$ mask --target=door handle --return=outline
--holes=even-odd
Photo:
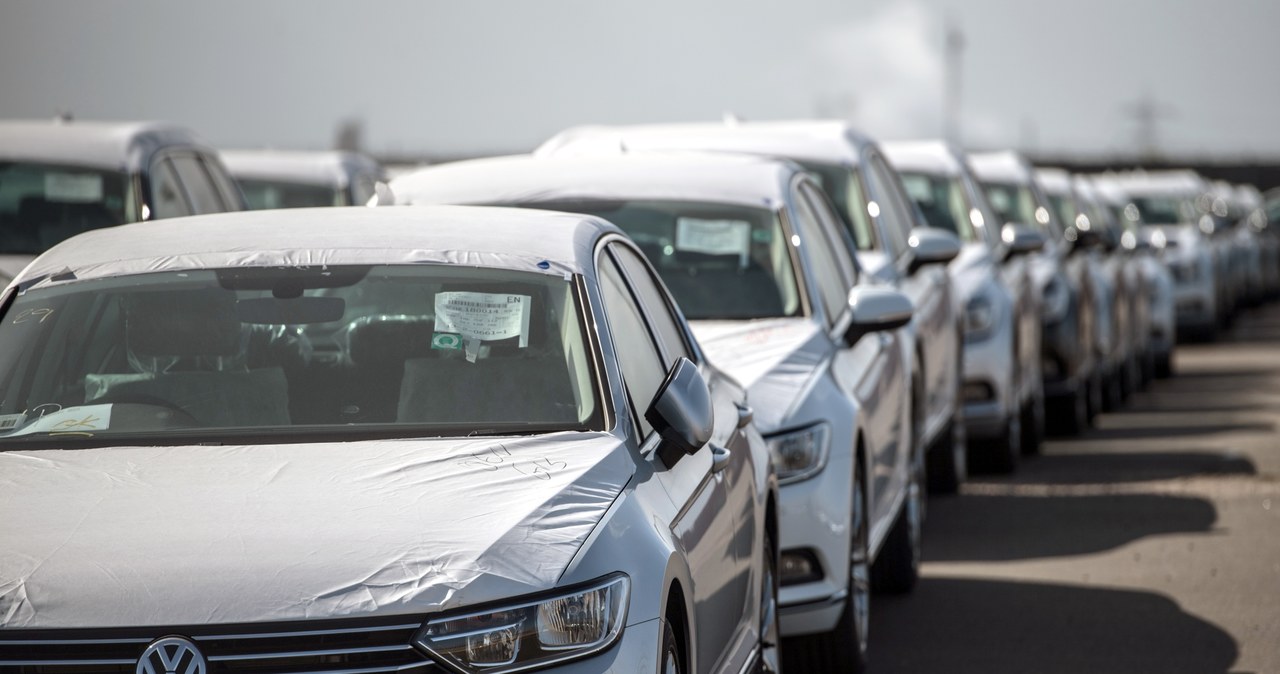
[[[710,445],[712,456],[712,460],[711,473],[719,473],[729,466],[731,456],[731,451],[727,448],[714,445]]]
[[[741,403],[735,403],[738,413],[737,428],[741,429],[751,423],[754,417],[754,413],[752,408]]]

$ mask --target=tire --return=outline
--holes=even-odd
[[[954,418],[942,432],[938,440],[926,456],[926,473],[928,484],[929,494],[955,494],[968,476],[967,441],[963,424]]]
[[[754,671],[758,674],[777,674],[781,671],[781,640],[779,628],[778,601],[780,581],[777,571],[777,552],[771,535],[766,532],[764,542],[764,571],[762,579],[759,628],[760,639],[757,665]]]
[[[1124,396],[1122,379],[1123,375],[1123,364],[1102,378],[1102,411],[1111,412],[1118,410],[1123,403]]]
[[[1155,378],[1165,379],[1173,376],[1173,370],[1172,353],[1167,351],[1157,356],[1155,362]]]
[[[913,461],[907,488],[906,498],[871,570],[872,588],[878,591],[896,594],[904,594],[913,590],[918,579],[922,553],[923,523],[925,516],[925,497],[923,457],[917,456]]]
[[[1089,419],[1087,411],[1089,394],[1087,386],[1083,386],[1072,395],[1055,398],[1046,402],[1046,415],[1049,426],[1056,434],[1072,436],[1079,435],[1089,426]]]
[[[1023,451],[1022,446],[1023,431],[1022,422],[1022,413],[1020,409],[1010,413],[1006,421],[1005,428],[1002,434],[992,442],[981,445],[981,453],[980,462],[984,467],[993,472],[1003,474],[1009,474],[1015,471],[1020,457]]]
[[[862,674],[866,673],[870,598],[870,570],[869,527],[865,483],[860,458],[855,458],[853,509],[848,595],[838,625],[830,632],[788,639],[784,653],[784,670],[790,672],[802,672],[818,674]]]
[[[1022,420],[1022,432],[1021,451],[1024,456],[1040,455],[1045,433],[1045,410],[1042,396],[1037,395],[1024,404],[1021,410]]]
[[[664,625],[660,653],[659,671],[663,674],[680,674],[684,671],[678,639],[673,628],[668,620],[663,620]]]
[[[1087,404],[1086,408],[1087,412],[1087,417],[1086,424],[1081,428],[1081,432],[1091,425],[1097,415],[1101,413],[1104,404],[1103,379],[1103,375],[1096,370],[1087,381]]]

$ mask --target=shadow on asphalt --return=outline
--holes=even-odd
[[[1021,466],[1017,482],[1056,485],[1073,484],[1110,484],[1164,480],[1203,476],[1250,476],[1258,474],[1254,462],[1245,456],[1224,454],[1210,451],[1154,452],[1054,454],[1042,456]]]
[[[966,494],[960,498],[931,501],[925,535],[924,560],[933,562],[1004,561],[1088,554],[1109,550],[1148,536],[1179,533],[1211,533],[1217,518],[1216,509],[1208,500],[1192,497],[1145,494],[1084,495],[1078,496],[992,495]]]
[[[878,674],[920,674],[934,672],[953,674],[1130,674],[1141,672],[1168,674],[1219,674],[1227,672],[1238,656],[1238,646],[1231,636],[1214,625],[1183,611],[1177,604],[1162,595],[1146,592],[1048,584],[923,577],[911,597],[872,597],[870,670]]]
[[[1222,433],[1249,433],[1270,434],[1276,432],[1275,424],[1267,422],[1243,422],[1239,423],[1212,423],[1174,424],[1131,427],[1094,429],[1079,437],[1072,439],[1093,442],[1116,440],[1132,440],[1165,437],[1185,438],[1196,435],[1210,435]]]

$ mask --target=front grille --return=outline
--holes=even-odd
[[[0,630],[0,674],[134,674],[143,651],[154,641],[165,636],[181,636],[193,641],[207,660],[209,674],[375,674],[397,672],[408,674],[443,674],[443,670],[409,644],[423,620],[412,617],[392,618],[227,625],[100,629]]]

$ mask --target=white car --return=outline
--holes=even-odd
[[[575,128],[559,133],[536,150],[542,156],[673,150],[725,152],[768,156],[794,161],[814,175],[834,205],[860,266],[871,276],[906,293],[916,308],[910,330],[917,346],[911,365],[915,383],[918,432],[926,447],[928,480],[933,491],[954,491],[966,476],[961,379],[963,338],[960,311],[944,264],[959,253],[960,243],[953,233],[922,226],[893,169],[874,140],[842,121],[806,120],[771,122],[744,122]]]
[[[1033,227],[1047,238],[1044,250],[1031,256],[1032,274],[1042,296],[1042,365],[1049,429],[1069,434],[1081,433],[1101,407],[1102,387],[1095,343],[1098,317],[1094,276],[1087,261],[1077,254],[1077,241],[1068,240],[1067,232],[1036,180],[1030,163],[1016,152],[970,153],[969,164],[1002,222]]]
[[[250,208],[259,209],[362,205],[375,195],[377,185],[386,181],[386,174],[376,160],[366,155],[353,152],[258,150],[222,150],[221,155],[229,171],[240,187]]]
[[[361,208],[257,211],[124,226],[73,237],[42,256],[4,292],[0,329],[0,477],[0,541],[0,670],[87,673],[113,671],[205,673],[243,668],[267,672],[503,673],[527,671],[659,673],[777,670],[777,494],[769,452],[752,424],[743,389],[709,365],[639,250],[615,228],[593,217],[495,208]]]
[[[758,427],[770,445],[781,486],[779,514],[782,635],[806,638],[785,643],[789,661],[803,663],[802,671],[859,672],[865,663],[870,584],[896,591],[910,590],[918,574],[923,520],[923,455],[914,431],[909,362],[913,348],[905,327],[911,314],[908,298],[861,270],[843,244],[840,222],[815,180],[796,164],[757,157],[685,153],[634,153],[592,157],[508,157],[438,165],[395,180],[390,187],[396,203],[496,204],[589,213],[610,220],[634,239],[663,278],[711,360],[745,385]]]
[[[955,233],[963,243],[962,253],[948,265],[952,283],[964,311],[964,421],[972,463],[986,465],[1003,472],[1013,471],[1021,454],[1038,451],[1044,422],[1043,382],[1040,370],[1040,301],[1030,275],[1026,256],[1044,247],[1044,236],[1028,228],[1001,224],[958,150],[943,142],[889,142],[882,147],[899,174],[908,195],[923,214],[930,226]]]
[[[1203,179],[1189,171],[1118,173],[1113,179],[1138,211],[1142,221],[1161,237],[1164,262],[1175,280],[1174,293],[1178,331],[1185,335],[1212,339],[1229,313],[1230,294],[1223,275],[1229,261],[1229,248],[1211,239],[1214,226],[1212,219],[1200,212],[1197,203],[1208,189]]]

